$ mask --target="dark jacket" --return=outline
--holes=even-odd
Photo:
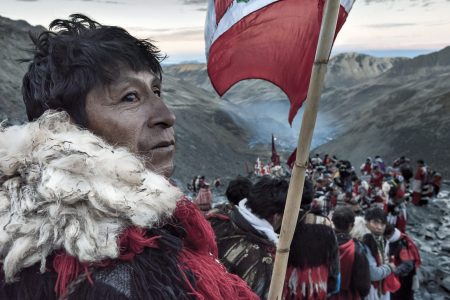
[[[210,215],[208,218],[215,232],[218,249],[218,256],[229,272],[237,275],[241,278],[245,280],[252,290],[263,299],[267,299],[274,261],[274,255],[276,247],[265,235],[255,230],[239,212],[237,208],[233,208],[228,215]]]
[[[182,245],[181,239],[165,230],[153,230],[148,234],[161,236],[158,241],[159,248],[147,248],[142,252],[129,261],[118,261],[105,268],[91,268],[88,279],[83,271],[76,282],[69,285],[69,294],[68,299],[107,299],[118,300],[141,299],[196,299],[189,292],[188,286],[181,278],[185,277],[189,280],[190,284],[195,285],[195,279],[192,273],[188,271],[182,272],[177,266],[176,256],[181,249]],[[57,284],[57,274],[52,267],[55,256],[49,259],[47,266],[48,272],[41,274],[39,270],[39,265],[35,265],[22,271],[20,275],[20,281],[5,285],[0,290],[0,299],[22,299],[27,300],[36,299],[59,299],[54,291]]]
[[[410,253],[410,247],[415,247],[418,253],[417,249],[415,245],[410,245],[407,240],[406,236],[402,235],[400,239],[394,242],[389,243],[389,256],[394,257],[394,261],[396,265],[395,273],[398,277],[401,285],[399,290],[391,294],[391,300],[410,300],[414,299],[414,292],[412,288],[413,284],[414,276],[416,275],[416,271],[417,259],[420,265],[420,257],[416,257],[409,255],[404,255],[405,252]]]
[[[335,235],[328,218],[301,210],[298,222],[291,245],[287,273],[285,281],[284,296],[286,300],[321,299],[326,299],[328,294],[336,293],[339,289],[339,254],[338,246]]]
[[[364,246],[358,241],[354,239],[351,239],[350,235],[346,233],[337,233],[337,239],[340,249],[341,282],[341,288],[339,294],[333,296],[331,299],[335,300],[339,299],[352,300],[361,299],[368,295],[370,290],[370,274],[368,262],[364,251]],[[352,249],[352,257],[344,255],[343,251],[349,248],[349,245]]]

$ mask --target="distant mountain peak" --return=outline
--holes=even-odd
[[[389,71],[389,75],[393,77],[397,76],[408,75],[415,75],[419,72],[425,73],[431,69],[436,70],[441,69],[447,71],[450,67],[450,45],[440,50],[432,53],[421,55],[407,61],[400,62],[393,68]]]
[[[45,30],[45,28],[41,26],[33,26],[26,21],[22,20],[14,20],[4,17],[0,16],[0,26],[3,30],[8,29],[14,30],[15,31],[28,32],[31,30]]]
[[[348,86],[356,84],[378,76],[392,68],[396,64],[401,61],[409,59],[403,58],[381,58],[354,52],[347,53],[342,53],[332,57],[329,63],[327,76],[325,81],[327,87],[340,86]]]

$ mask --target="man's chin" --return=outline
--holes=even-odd
[[[172,175],[174,168],[174,153],[173,149],[170,151],[157,149],[150,152],[145,160],[145,164],[146,168],[155,173],[163,176],[168,178]]]

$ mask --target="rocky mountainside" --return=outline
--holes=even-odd
[[[390,162],[401,155],[405,155],[414,160],[422,158],[433,168],[443,173],[445,177],[450,177],[450,152],[446,150],[450,145],[450,136],[447,132],[450,128],[450,46],[437,52],[412,58],[379,58],[353,53],[340,54],[330,60],[314,138],[323,144],[314,151],[325,153],[332,153],[349,159],[358,165],[368,156],[380,155]],[[252,111],[264,116],[265,123],[274,123],[271,117],[285,124],[288,105],[287,98],[280,90],[269,83],[257,80],[249,80],[236,85],[224,96],[224,100],[238,105],[248,119]],[[167,67],[167,72],[193,82],[206,89],[211,90],[204,65],[180,65]],[[295,134],[288,137],[295,141]]]
[[[443,185],[444,190],[433,200],[426,207],[417,207],[409,203],[408,206],[408,223],[407,228],[408,234],[412,237],[420,252],[422,264],[418,271],[418,278],[421,285],[415,294],[415,299],[430,300],[440,300],[449,299],[450,291],[450,203],[449,185]]]
[[[168,104],[174,111],[177,118],[175,128],[177,142],[175,163],[176,167],[174,177],[183,185],[195,175],[205,175],[208,180],[213,180],[215,176],[228,179],[228,177],[246,173],[245,164],[254,161],[256,154],[248,146],[250,135],[246,128],[240,126],[235,117],[231,117],[216,95],[202,89],[197,88],[190,83],[166,74],[163,78],[164,86],[163,95]]]
[[[342,157],[346,157],[355,162],[363,162],[366,156],[380,155],[390,161],[402,155],[406,155],[414,160],[422,158],[433,168],[443,173],[447,179],[450,175],[450,153],[447,149],[450,145],[450,136],[448,132],[450,128],[450,46],[438,52],[398,62],[389,70],[374,78],[351,87],[329,90],[324,93],[320,111],[335,116],[338,120],[336,124],[339,133],[334,140],[319,147],[316,151],[334,153]]]
[[[287,112],[289,108],[289,103],[287,97],[279,88],[268,82],[260,80],[247,80],[238,83],[229,90],[223,97],[224,106],[235,116],[239,116],[242,123],[238,123],[243,127],[248,128],[251,134],[251,145],[270,142],[270,134],[274,133],[278,138],[278,142],[282,151],[290,152],[296,145],[301,117],[301,110],[291,129],[287,122]],[[405,58],[377,58],[366,55],[351,53],[344,53],[333,57],[330,61],[330,67],[326,77],[326,91],[333,91],[337,89],[346,89],[375,78],[388,70],[398,63],[405,60]],[[181,64],[166,66],[165,72],[194,84],[208,91],[215,93],[208,78],[205,64]],[[334,115],[329,114],[324,111],[320,111],[316,127],[316,133],[313,140],[313,146],[324,143],[337,134],[336,119]]]
[[[331,58],[329,64],[325,82],[326,88],[341,87],[348,87],[374,78],[385,72],[397,64],[406,60],[405,58],[378,58],[367,55],[355,53],[342,53]],[[286,101],[287,97],[279,88],[270,83],[260,80],[246,80],[235,85],[224,95],[224,99],[237,104],[258,102],[263,101]],[[213,91],[213,88],[208,77],[205,64],[178,64],[165,67],[166,73],[181,78],[209,91]]]
[[[14,122],[23,121],[26,117],[22,106],[20,93],[22,77],[26,69],[26,64],[16,61],[28,57],[25,50],[30,48],[30,43],[29,32],[34,33],[38,32],[44,28],[40,27],[33,27],[24,21],[14,21],[6,18],[0,17],[0,120],[7,118]]]

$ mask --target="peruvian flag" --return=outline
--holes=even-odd
[[[263,79],[271,82],[276,85],[286,93],[290,101],[290,108],[288,120],[291,125],[297,112],[306,98],[320,30],[325,0],[209,0],[205,31],[205,38],[208,72],[211,82],[217,93],[221,96],[238,81],[249,79]],[[336,33],[340,30],[355,0],[340,0],[341,5],[337,24]]]

